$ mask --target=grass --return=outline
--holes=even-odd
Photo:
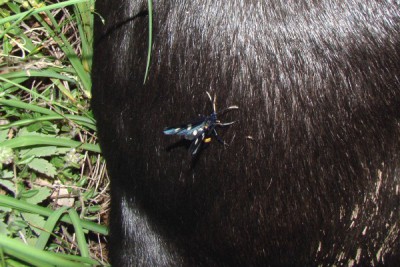
[[[41,0],[17,1],[0,0],[0,170],[0,266],[56,266],[107,265],[107,256],[104,248],[108,231],[106,227],[109,200],[108,191],[109,182],[96,135],[96,124],[90,109],[91,88],[92,40],[93,34],[94,0],[46,1]]]

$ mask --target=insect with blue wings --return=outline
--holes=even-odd
[[[163,133],[167,135],[177,135],[182,136],[186,139],[192,141],[189,150],[190,154],[194,157],[199,151],[202,144],[211,142],[213,136],[223,145],[227,145],[218,135],[216,129],[218,127],[225,127],[233,124],[235,121],[226,123],[222,123],[218,120],[217,115],[221,115],[229,111],[238,109],[238,106],[231,106],[225,109],[221,112],[217,114],[216,107],[216,97],[214,94],[214,99],[212,99],[210,94],[206,92],[212,104],[213,112],[208,116],[202,116],[200,120],[194,123],[187,124],[174,127],[168,127],[163,130]]]

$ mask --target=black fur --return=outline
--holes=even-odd
[[[106,24],[97,23],[93,76],[93,107],[98,123],[100,140],[112,180],[111,187],[112,203],[110,252],[113,266],[185,266],[348,265],[396,265],[400,259],[400,188],[400,5],[398,1],[363,0],[233,1],[154,1],[153,49],[149,79],[143,84],[146,63],[148,26],[147,1],[103,0],[96,2],[96,10],[105,18]],[[164,127],[188,122],[199,114],[210,114],[212,110],[205,91],[217,94],[217,109],[222,109],[231,105],[239,105],[240,109],[225,116],[222,121],[239,121],[220,133],[229,146],[225,148],[213,140],[194,160],[189,156],[186,146],[170,147],[180,139],[162,135]]]

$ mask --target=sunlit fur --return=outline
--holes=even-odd
[[[396,265],[400,258],[400,198],[399,194],[400,136],[400,2],[393,0],[316,0],[224,1],[198,0],[154,1],[152,61],[148,80],[143,84],[147,54],[148,19],[146,15],[147,1],[103,0],[96,2],[96,11],[104,17],[105,25],[97,22],[93,72],[93,107],[98,123],[100,140],[110,173],[112,201],[110,251],[113,266],[256,266],[279,265],[293,266],[332,265]],[[220,108],[236,103],[241,109],[226,114],[223,121],[238,121],[225,131],[218,132],[230,146],[211,145],[199,155],[194,165],[184,146],[166,150],[172,139],[162,133],[163,128],[210,112],[205,91],[217,96]]]

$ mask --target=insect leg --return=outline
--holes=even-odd
[[[213,128],[212,132],[215,137],[219,143],[223,144],[224,146],[228,146],[228,144],[223,140],[222,139],[217,133],[218,132],[214,129]]]
[[[217,114],[220,115],[221,115],[227,112],[232,110],[236,110],[240,108],[236,105],[232,105],[234,106],[231,106],[225,109],[219,113]]]
[[[236,123],[236,121],[232,121],[232,122],[225,123],[221,123],[219,122],[214,125],[222,127],[233,125],[232,124]]]

